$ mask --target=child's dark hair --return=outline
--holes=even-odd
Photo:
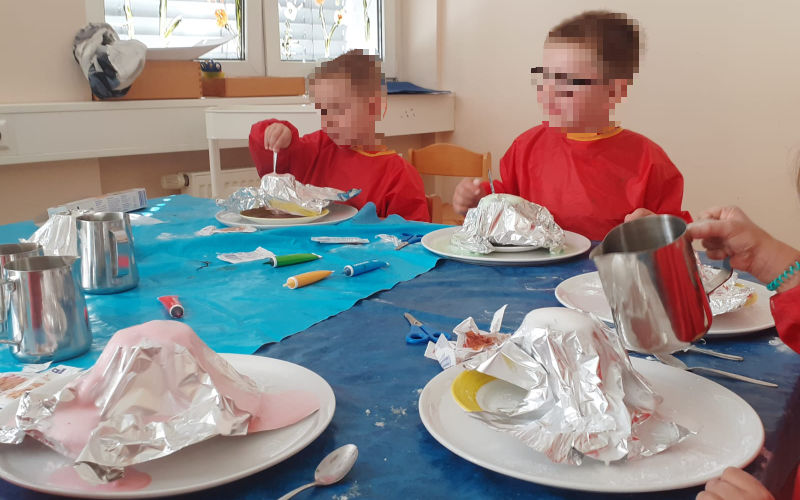
[[[634,74],[638,72],[640,51],[639,27],[637,21],[628,17],[624,14],[605,11],[588,11],[564,21],[550,31],[547,38],[547,42],[556,41],[580,44],[594,49],[601,64],[604,77],[608,79],[625,79],[632,81]]]
[[[381,92],[383,83],[383,77],[378,56],[366,54],[361,49],[353,49],[331,60],[322,63],[311,76],[309,82],[312,86],[318,80],[337,78],[349,81],[352,90],[357,97],[371,97]]]

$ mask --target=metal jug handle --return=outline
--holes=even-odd
[[[129,268],[127,265],[121,269],[119,265],[119,258],[120,254],[127,256],[128,260],[130,258],[129,243],[129,239],[126,231],[124,230],[111,230],[111,239],[113,243],[111,247],[111,257],[112,275],[116,278],[124,276],[129,273]],[[123,251],[119,251],[121,247]]]
[[[14,280],[0,280],[0,333],[6,333],[8,320],[8,315],[10,311],[10,302],[11,296],[16,290],[16,285]],[[7,344],[18,345],[19,342],[12,340],[0,338],[0,344]]]
[[[727,256],[722,263],[722,269],[707,283],[703,284],[705,292],[708,296],[710,294],[728,280],[732,275],[733,271],[730,264],[730,260]]]

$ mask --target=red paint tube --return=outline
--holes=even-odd
[[[162,304],[167,311],[170,317],[178,319],[183,317],[184,313],[184,308],[178,299],[178,296],[174,295],[168,295],[164,296],[158,297],[158,299]]]

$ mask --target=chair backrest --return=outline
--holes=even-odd
[[[408,161],[423,175],[470,177],[475,177],[488,180],[488,171],[491,166],[491,153],[476,153],[456,145],[445,143],[436,143],[420,149],[409,149],[408,154]]]

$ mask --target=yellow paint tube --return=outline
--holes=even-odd
[[[331,275],[335,271],[325,270],[321,270],[317,271],[313,271],[296,275],[288,278],[286,283],[282,285],[291,289],[299,288],[322,280]]]

